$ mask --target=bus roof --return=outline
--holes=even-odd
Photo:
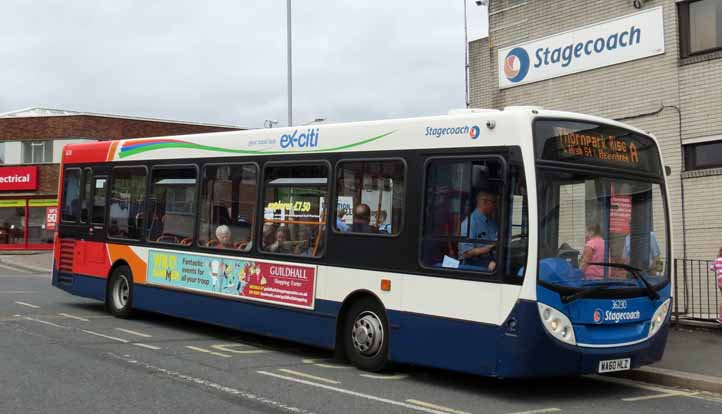
[[[209,158],[235,156],[256,156],[286,154],[319,153],[355,151],[376,151],[416,149],[463,148],[478,146],[502,146],[519,145],[531,147],[531,124],[534,118],[554,118],[587,121],[617,126],[648,135],[643,131],[609,119],[570,112],[545,110],[535,107],[510,107],[502,111],[494,110],[456,110],[441,116],[331,124],[322,124],[281,128],[208,133],[188,135],[98,142],[66,145],[63,151],[63,163],[70,164],[175,159]]]

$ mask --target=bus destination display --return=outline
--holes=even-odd
[[[537,158],[544,160],[579,163],[618,168],[639,170],[651,173],[660,174],[661,169],[657,150],[653,140],[645,136],[616,127],[573,121],[540,120],[535,123],[535,138]]]

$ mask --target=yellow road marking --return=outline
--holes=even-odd
[[[133,345],[153,350],[159,350],[162,348],[151,345],[140,343],[133,343]]]
[[[129,341],[124,339],[106,335],[99,333],[91,331],[86,330],[82,330],[82,332],[83,332],[100,337],[123,343],[128,343]]]
[[[371,374],[360,374],[360,376],[373,379],[394,380],[399,380],[404,379],[408,377],[408,375],[404,374],[391,375]]]
[[[215,344],[210,347],[221,351],[239,354],[254,354],[265,353],[269,351],[256,349],[244,350],[237,350],[232,348],[239,347],[245,347],[248,345],[240,344]]]
[[[294,375],[307,378],[310,379],[331,384],[339,384],[339,382],[334,380],[329,379],[308,374],[301,372],[291,370],[287,369],[277,369],[280,371],[285,373]]]
[[[25,306],[36,309],[41,307],[36,305],[30,304],[25,302],[15,301],[15,303],[20,305]]]
[[[65,313],[59,313],[60,316],[63,316],[69,318],[87,322],[89,321],[88,319],[73,315]]]
[[[151,335],[142,333],[135,331],[130,330],[121,328],[115,328],[116,330],[130,334],[142,337],[149,338],[153,336]]]
[[[207,353],[212,355],[226,358],[230,358],[232,356],[230,355],[224,354],[216,352],[203,348],[192,346],[186,346],[186,348],[196,351],[204,353]]]
[[[435,404],[422,401],[413,399],[407,399],[406,402],[417,405],[453,414],[470,414],[470,413]]]

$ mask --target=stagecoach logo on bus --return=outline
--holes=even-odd
[[[619,323],[621,321],[632,321],[640,319],[641,313],[639,310],[633,311],[616,312],[607,310],[608,311],[603,311],[598,308],[594,310],[593,319],[594,323],[599,324],[603,322],[612,321],[615,323]]]
[[[662,7],[653,9],[576,30],[521,44],[499,49],[498,59],[499,67],[499,83],[500,89],[602,67],[664,53],[664,35],[662,25]]]
[[[461,135],[468,135],[472,139],[477,139],[480,134],[480,128],[475,125],[471,126],[465,125],[464,126],[448,127],[436,128],[430,127],[426,127],[425,132],[425,136],[433,136],[437,138],[441,138],[442,136]]]
[[[319,134],[319,128],[310,128],[303,132],[299,132],[298,128],[291,133],[283,134],[280,137],[280,147],[284,149],[289,148],[314,148],[318,146]]]

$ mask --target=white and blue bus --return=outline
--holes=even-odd
[[[337,350],[362,370],[381,370],[390,362],[417,364],[504,378],[587,374],[625,370],[658,361],[663,355],[670,316],[672,258],[665,170],[657,141],[643,131],[603,118],[531,107],[516,107],[503,110],[460,110],[446,116],[100,142],[65,146],[62,167],[60,213],[52,283],[67,292],[104,301],[111,313],[124,318],[136,310],[156,312]]]

